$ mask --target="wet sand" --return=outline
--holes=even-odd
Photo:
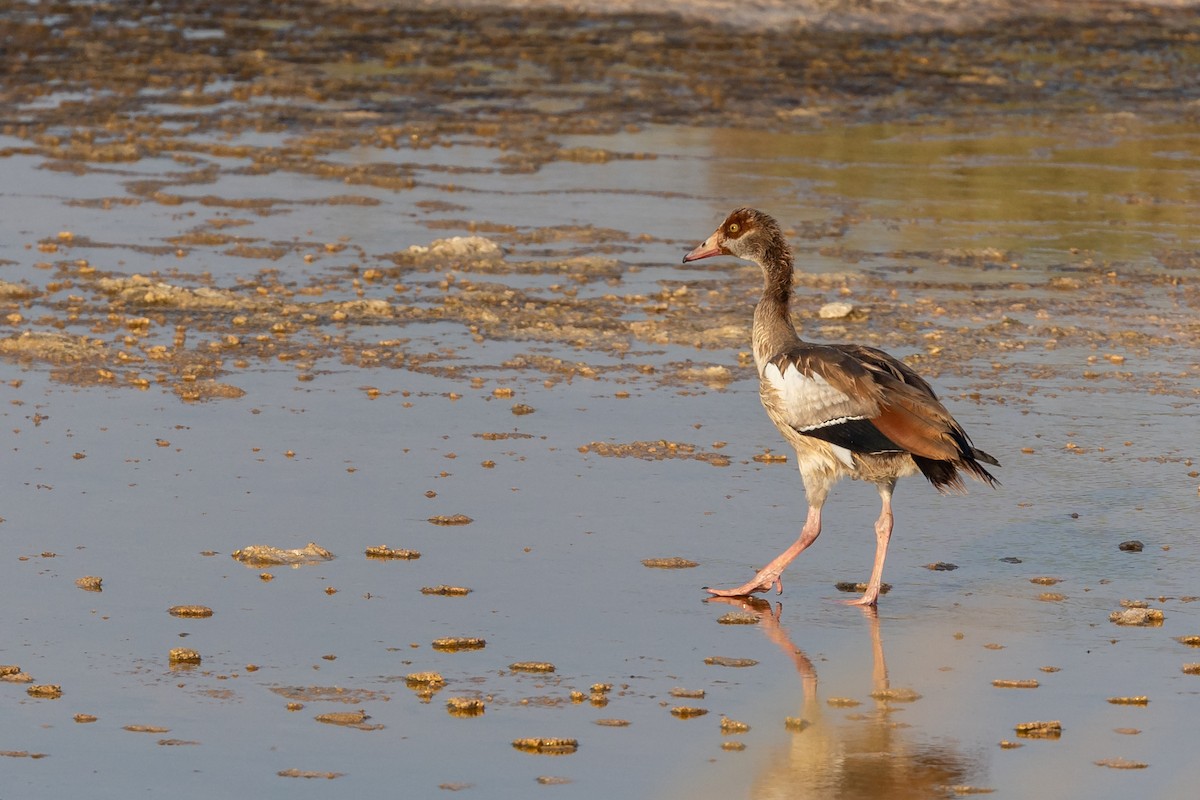
[[[1195,23],[1185,9],[1112,9],[1092,22],[1029,19],[980,33],[769,32],[741,47],[697,35],[709,23],[642,14],[608,17],[555,10],[381,9],[283,2],[264,20],[245,9],[200,3],[117,22],[104,7],[28,6],[3,22],[19,58],[4,80],[0,371],[8,447],[0,508],[5,596],[0,652],[6,791],[32,798],[91,791],[275,797],[401,791],[412,796],[759,797],[1191,796],[1194,714],[1199,548],[1196,538],[1200,322]],[[944,499],[914,478],[899,485],[896,532],[878,616],[843,606],[835,583],[868,577],[877,496],[849,482],[834,491],[822,539],[784,575],[785,593],[762,604],[704,602],[700,586],[739,583],[794,538],[805,505],[793,461],[760,409],[747,341],[757,270],[727,258],[684,269],[678,259],[743,201],[779,216],[797,245],[797,317],[809,339],[881,345],[927,375],[978,444],[1001,459],[1003,487]],[[1158,625],[1109,621],[1132,601],[1164,612]],[[235,559],[260,544],[287,563]],[[1029,722],[1060,722],[1060,733],[1017,733]],[[847,315],[822,319],[820,308],[847,302]],[[693,562],[681,569],[643,565],[658,558]]]

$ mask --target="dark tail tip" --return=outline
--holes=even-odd
[[[977,448],[971,447],[971,456],[975,459],[997,467],[1001,466],[1000,462],[993,456]]]
[[[968,456],[958,462],[924,458],[913,454],[914,461],[924,476],[941,492],[966,493],[966,488],[958,472],[961,469],[994,489],[1001,484],[997,479],[972,457]],[[998,465],[994,458],[987,462]]]

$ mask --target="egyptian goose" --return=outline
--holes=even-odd
[[[833,485],[844,476],[875,483],[883,502],[875,527],[877,546],[872,574],[863,596],[851,604],[874,607],[881,589],[883,567],[893,527],[891,500],[897,478],[921,472],[940,492],[965,492],[959,470],[994,487],[998,482],[979,462],[999,466],[997,459],[973,446],[968,435],[937,398],[930,385],[909,366],[876,348],[853,344],[822,345],[805,342],[798,335],[788,312],[793,280],[793,254],[776,221],[768,215],[748,207],[733,211],[709,238],[682,258],[684,263],[719,255],[730,255],[758,263],[764,276],[764,290],[753,314],[753,353],[760,380],[760,397],[768,416],[795,450],[809,505],[806,519],[797,541],[737,589],[705,589],[714,596],[733,597],[782,588],[781,574],[820,534],[822,508]]]

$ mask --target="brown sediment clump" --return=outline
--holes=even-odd
[[[281,770],[276,773],[278,777],[285,777],[311,779],[335,779],[343,776],[345,773],[335,772],[329,772],[307,771],[292,768],[290,769]]]
[[[688,719],[706,715],[709,711],[703,708],[690,706],[677,706],[670,709],[670,713],[674,716],[681,719]]]
[[[718,666],[739,668],[756,666],[758,663],[756,660],[747,658],[739,658],[718,656],[704,658],[704,664]]]
[[[188,648],[174,648],[169,651],[168,658],[170,664],[197,665],[201,663],[202,659],[201,655],[198,651]]]
[[[51,699],[57,699],[61,697],[63,693],[60,685],[54,684],[29,685],[26,690],[27,694],[32,697]]]
[[[1056,739],[1061,737],[1062,733],[1062,725],[1060,721],[1037,721],[1033,722],[1020,723],[1014,727],[1017,736],[1025,738],[1047,738]]]
[[[1182,666],[1182,672],[1191,675],[1200,675],[1200,663],[1187,663]]]
[[[383,545],[366,547],[365,554],[367,558],[384,560],[389,559],[412,560],[420,558],[421,554],[417,551],[405,549],[397,549]]]
[[[0,280],[0,301],[26,300],[38,296],[39,292],[24,284],[14,283],[7,281]]]
[[[679,557],[666,557],[664,558],[652,558],[644,559],[640,562],[648,568],[669,569],[684,569],[697,567],[700,563]]]
[[[701,699],[706,696],[706,691],[701,689],[690,689],[675,687],[669,691],[670,696],[680,698],[686,698]]]
[[[440,515],[428,518],[428,522],[438,525],[445,526],[458,526],[470,524],[474,521],[471,517],[461,514],[453,515]]]
[[[606,727],[626,727],[632,724],[628,720],[613,718],[601,718],[593,721],[594,724]]]
[[[99,717],[96,715],[84,713],[78,713],[72,716],[75,723],[86,724],[98,721]]]
[[[811,724],[808,720],[796,717],[785,717],[784,722],[784,726],[786,730],[796,733],[806,730]]]
[[[723,750],[737,752],[743,751],[747,748],[744,742],[733,740],[721,741],[721,749]]]
[[[835,587],[838,591],[846,593],[862,593],[866,591],[868,585],[864,582],[836,582]],[[892,584],[883,583],[880,590],[881,594],[889,592],[892,588]]]
[[[687,459],[702,461],[713,466],[729,466],[731,460],[726,456],[718,453],[699,451],[695,444],[673,442],[660,440],[656,441],[639,441],[623,444],[592,442],[579,448],[580,453],[592,453],[604,457],[638,458],[644,460]]]
[[[171,386],[173,390],[184,402],[197,402],[216,399],[236,399],[245,395],[245,391],[233,385],[213,380],[185,380]]]
[[[1146,763],[1117,757],[1115,758],[1102,759],[1094,762],[1097,766],[1101,766],[1116,769],[1144,769],[1150,766]]]
[[[557,671],[553,663],[529,661],[531,662],[517,662],[509,665],[509,669],[515,672],[550,673]]]
[[[311,542],[302,548],[292,549],[282,549],[266,545],[253,545],[233,551],[231,557],[252,568],[260,568],[272,566],[295,566],[319,563],[330,560],[334,557],[331,552]]]
[[[1047,576],[1038,576],[1040,577],[1029,578],[1030,582],[1039,585],[1051,586],[1061,582],[1061,579]]]
[[[487,645],[484,639],[476,637],[444,637],[436,639],[432,642],[432,647],[437,650],[452,651],[482,649]]]
[[[1162,625],[1165,618],[1163,610],[1136,606],[1127,608],[1123,611],[1115,611],[1110,614],[1109,620],[1114,623],[1120,625],[1157,627]]]
[[[12,337],[0,338],[0,355],[6,355],[20,359],[38,360],[54,364],[105,361],[110,353],[108,348],[101,340],[52,332],[27,331]]]
[[[97,576],[85,576],[80,578],[76,579],[75,583],[77,587],[86,591],[98,592],[102,591],[102,578]]]
[[[1184,636],[1177,637],[1177,641],[1190,647],[1200,647],[1200,636],[1194,635],[1186,635]]]
[[[385,727],[381,724],[369,724],[365,721],[371,718],[361,709],[356,711],[342,712],[332,712],[316,715],[315,720],[321,723],[353,728],[361,730],[379,730]]]
[[[571,754],[577,751],[579,744],[576,739],[564,738],[522,738],[513,740],[512,746],[516,749],[531,753],[552,755]]]
[[[484,713],[485,709],[485,705],[483,701],[477,698],[459,697],[453,697],[447,699],[446,703],[448,712],[453,716],[466,717],[471,717],[478,716]]]
[[[199,605],[181,605],[169,608],[168,612],[171,616],[190,618],[205,618],[213,616],[213,611],[210,607]]]
[[[722,734],[741,734],[749,732],[750,726],[746,723],[722,716],[720,724],[720,729]]]
[[[861,705],[861,702],[853,698],[841,697],[831,697],[826,699],[826,704],[832,707],[855,707]]]
[[[762,620],[758,615],[747,613],[729,612],[717,619],[718,624],[735,625],[744,625],[757,624]]]
[[[608,693],[612,691],[613,685],[609,683],[594,683],[590,688],[591,693],[588,698],[591,704],[596,707],[605,707],[609,702]]]
[[[869,695],[874,700],[894,702],[914,702],[922,697],[919,693],[912,689],[906,688],[891,688],[873,691]]]
[[[466,596],[472,592],[471,588],[455,586],[445,585],[438,585],[430,587],[422,587],[420,590],[421,594],[443,596]]]
[[[388,696],[380,692],[372,690],[347,688],[338,686],[282,686],[270,688],[272,692],[289,700],[308,702],[329,701],[352,704],[381,700],[386,700]]]
[[[137,724],[124,725],[122,729],[130,732],[145,733],[150,733],[161,734],[170,732],[170,728],[160,726]]]
[[[993,686],[999,688],[1011,688],[1034,689],[1039,687],[1039,682],[1034,679],[996,679],[991,682]]]
[[[494,441],[520,439],[530,439],[534,438],[532,434],[513,432],[485,432],[472,434],[474,437],[483,439],[489,441]],[[493,391],[493,395],[501,391],[501,388]],[[507,395],[496,395],[499,396],[511,396],[511,389]]]
[[[1108,698],[1108,703],[1118,705],[1127,705],[1146,706],[1149,702],[1148,696],[1143,695],[1141,696],[1135,696],[1113,697]]]
[[[435,688],[439,688],[446,685],[446,681],[440,673],[430,671],[428,672],[422,672],[410,673],[405,676],[405,681],[409,688],[418,688],[422,687]]]

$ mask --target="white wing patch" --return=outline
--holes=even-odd
[[[844,447],[836,445],[831,445],[831,449],[837,458],[850,469],[854,469],[856,465],[855,465],[851,451]]]
[[[802,432],[807,432],[824,428],[838,425],[852,421],[868,419],[862,415],[856,416],[846,416],[833,418],[822,422],[802,427],[795,428]]]
[[[869,418],[861,402],[856,400],[833,386],[820,374],[807,375],[800,371],[794,363],[788,363],[782,373],[776,363],[768,361],[762,369],[762,381],[771,391],[764,393],[764,403],[778,419],[799,431],[812,430],[853,420]]]

